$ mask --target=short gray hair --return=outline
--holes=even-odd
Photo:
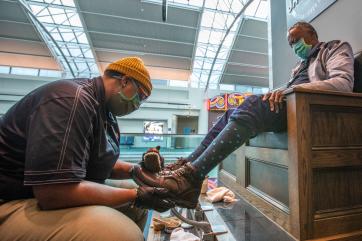
[[[317,32],[314,27],[310,24],[304,21],[299,21],[294,24],[294,25],[289,28],[288,32],[293,29],[299,27],[303,28],[305,29],[313,35],[318,39],[318,35]]]

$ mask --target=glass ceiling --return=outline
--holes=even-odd
[[[209,82],[209,88],[214,89],[218,88],[218,85],[223,72],[231,49],[234,41],[242,25],[242,20],[244,17],[253,18],[261,20],[266,20],[268,16],[267,0],[253,0],[245,10],[243,15],[236,21],[223,43],[217,56],[216,55],[218,49],[227,31],[236,17],[248,0],[215,0],[211,1],[197,0],[168,0],[169,4],[183,7],[202,8],[202,14],[193,62],[192,73],[190,79],[191,87],[200,88],[205,88],[209,77],[213,61],[216,58]],[[148,1],[160,3],[160,0],[150,0]]]
[[[228,29],[231,25],[235,17],[249,0],[214,0],[210,1],[198,0],[168,0],[168,4],[188,8],[200,9],[202,13],[193,61],[192,68],[192,73],[190,77],[190,83],[192,87],[201,88],[205,88],[210,74],[209,88],[215,89],[217,88],[235,39],[242,25],[242,19],[245,17],[266,20],[268,16],[267,5],[267,0],[250,0],[251,2],[242,15],[235,23],[223,43],[217,56],[216,53]],[[57,44],[47,35],[42,27],[36,22],[34,23],[46,41],[48,46],[64,69],[66,77],[70,77],[74,74],[75,77],[90,77],[99,75],[99,71],[90,45],[75,5],[74,0],[22,0],[50,34]],[[160,4],[163,0],[145,0],[151,2],[155,2]],[[216,58],[212,73],[210,73],[213,60]]]
[[[45,27],[52,37],[55,40],[61,51],[58,48],[53,42],[51,38],[47,35],[42,27],[36,22],[34,22],[36,26],[46,40],[47,44],[63,68],[65,72],[66,77],[72,77],[72,71],[75,77],[90,77],[99,75],[99,71],[91,48],[81,21],[73,0],[25,0],[25,2],[36,17]]]

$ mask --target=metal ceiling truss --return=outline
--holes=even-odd
[[[35,26],[56,59],[60,64],[64,72],[63,77],[90,77],[99,75],[99,71],[94,56],[93,50],[92,50],[87,37],[73,0],[18,0]]]
[[[191,86],[194,87],[205,88],[209,86],[211,69],[216,65],[218,70],[214,72],[211,88],[216,89],[218,80],[220,78],[229,52],[232,47],[233,38],[228,38],[227,45],[223,46],[223,44],[227,36],[228,32],[232,31],[235,36],[237,33],[237,28],[234,28],[235,18],[235,14],[232,12],[220,11],[216,11],[221,3],[227,5],[231,11],[234,3],[241,4],[240,0],[232,0],[226,3],[225,0],[218,0],[214,2],[215,10],[206,8],[206,1],[204,4],[200,29],[198,34],[198,38],[194,62],[193,63],[192,74],[190,78]],[[222,54],[218,56],[218,55],[222,49]],[[244,8],[246,4],[242,4]]]
[[[240,18],[246,9],[254,0],[249,0],[248,2],[244,4],[244,5],[240,11],[235,17],[233,21],[229,27],[226,31],[222,40],[221,41],[217,51],[216,52],[213,62],[211,66],[207,80],[205,88],[205,93],[209,87],[212,74],[214,74],[213,72],[215,65],[216,61],[221,50],[228,35],[236,22],[239,20],[239,27],[241,22],[242,23],[245,21],[240,21],[239,17]],[[219,85],[220,81],[222,75],[218,78],[217,79],[217,85]],[[225,65],[227,61],[226,60],[222,68],[222,73],[225,66]],[[237,36],[236,34],[233,39],[234,42]],[[229,57],[230,50],[229,50],[227,54]]]

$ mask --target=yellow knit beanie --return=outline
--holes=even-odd
[[[140,58],[136,57],[126,57],[121,59],[120,59],[112,63],[107,66],[106,70],[110,70],[118,72],[124,74],[133,78],[139,82],[145,89],[148,92],[145,94],[150,95],[152,89],[152,85],[149,73],[145,66],[143,61]]]

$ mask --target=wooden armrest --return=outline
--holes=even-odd
[[[294,93],[306,93],[311,94],[330,95],[335,95],[340,96],[353,97],[362,98],[362,94],[360,93],[352,93],[336,91],[324,90],[319,90],[309,89],[301,87],[296,86],[292,88],[290,88],[284,91],[284,94],[287,96]]]

